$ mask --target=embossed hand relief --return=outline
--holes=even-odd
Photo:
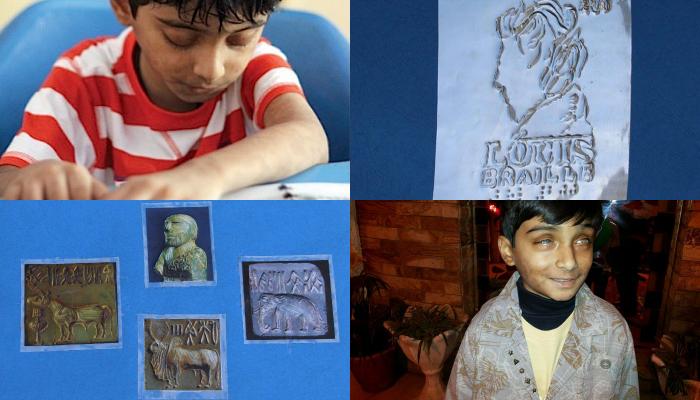
[[[67,350],[121,347],[120,336],[117,263],[115,259],[101,260],[50,261],[24,261],[23,266],[23,275],[22,328],[23,336],[22,351]]]
[[[245,320],[246,342],[267,341],[337,341],[337,326],[335,315],[331,266],[329,258],[307,258],[302,257],[272,258],[247,257],[242,260],[243,301]]]
[[[141,348],[139,355],[139,398],[174,398],[182,392],[187,392],[197,398],[226,398],[225,321],[222,315],[139,315],[140,336],[139,341]]]
[[[631,64],[631,0],[439,0],[439,35],[438,114],[434,198],[551,199],[607,199],[626,198],[629,156]]]

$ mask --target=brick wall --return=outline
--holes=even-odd
[[[461,252],[466,249],[464,230],[465,218],[471,218],[471,212],[461,212],[467,204],[455,201],[356,201],[356,209],[363,256],[366,271],[379,276],[391,286],[389,295],[404,299],[407,303],[425,306],[437,304],[451,304],[459,313],[463,313],[462,281],[459,270],[463,267]]]
[[[670,281],[670,289],[668,293],[666,315],[666,331],[677,332],[685,332],[698,322],[698,315],[700,315],[700,201],[686,201],[684,205],[686,210],[682,220],[679,232],[678,247]]]

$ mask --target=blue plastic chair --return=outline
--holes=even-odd
[[[36,92],[59,56],[82,40],[105,35],[116,35],[125,28],[117,22],[107,0],[51,0],[34,4],[19,15],[0,33],[0,86],[0,152],[4,150],[20,127],[24,108],[32,95]],[[299,76],[309,102],[316,112],[326,130],[330,145],[330,158],[333,162],[349,160],[349,126],[350,58],[349,43],[335,27],[322,17],[313,14],[295,11],[280,10],[273,14],[264,32],[265,36],[284,51]]]

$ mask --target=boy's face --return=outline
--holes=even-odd
[[[574,297],[584,282],[592,264],[593,256],[593,245],[595,237],[595,231],[588,221],[574,226],[572,220],[560,225],[552,225],[545,223],[541,217],[536,217],[523,222],[515,233],[515,247],[505,236],[500,236],[498,243],[501,254],[505,262],[509,265],[515,265],[523,280],[524,286],[529,291],[554,300],[561,301],[568,300]]]
[[[253,23],[248,22],[236,24],[225,22],[220,33],[218,17],[210,16],[208,26],[201,22],[189,23],[190,15],[179,16],[176,6],[151,4],[139,7],[136,19],[119,15],[124,23],[123,18],[131,19],[127,23],[133,27],[141,52],[139,58],[141,79],[152,101],[164,108],[174,111],[184,111],[193,107],[214,97],[232,84],[240,77],[251,58],[262,33],[263,27],[267,20],[267,16],[261,16]]]

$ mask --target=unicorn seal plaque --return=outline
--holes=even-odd
[[[102,260],[48,261],[27,261],[23,262],[22,341],[22,351],[53,350],[70,350],[121,347],[120,336],[117,263],[116,259]]]

